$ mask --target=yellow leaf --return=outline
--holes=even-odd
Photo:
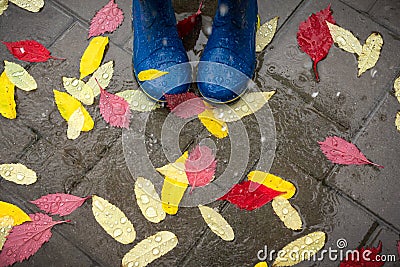
[[[226,123],[215,118],[212,108],[208,103],[204,102],[206,106],[206,108],[202,113],[198,114],[198,117],[201,122],[207,129],[211,134],[220,139],[225,137],[228,136],[228,126]]]
[[[23,223],[27,221],[31,221],[30,217],[23,211],[18,207],[12,204],[6,202],[0,201],[0,217],[9,216],[13,219],[14,223],[13,222],[13,226],[22,224]]]
[[[256,52],[261,52],[272,40],[276,32],[279,17],[275,17],[269,21],[265,23],[257,30],[256,37]]]
[[[265,262],[261,262],[257,263],[254,267],[268,267],[268,264]]]
[[[7,61],[3,61],[5,62],[5,72],[10,81],[16,86],[21,89],[25,91],[29,91],[37,89],[37,84],[33,77],[21,66],[18,64],[11,62]]]
[[[85,83],[82,81],[75,78],[71,78],[63,77],[63,84],[66,91],[75,98],[83,103],[83,104],[88,105],[92,105],[94,101],[94,99],[93,90],[89,87],[85,87]]]
[[[361,54],[358,59],[358,76],[359,76],[367,70],[375,66],[375,65],[378,60],[380,55],[380,51],[383,44],[383,40],[380,34],[378,33],[372,33],[367,39],[364,45],[363,45]]]
[[[56,103],[62,117],[68,122],[72,114],[80,107],[82,111],[85,119],[84,121],[84,125],[82,129],[82,131],[90,131],[94,126],[94,122],[90,115],[78,100],[77,100],[73,97],[67,93],[58,91],[57,90],[53,90]]]
[[[120,92],[116,94],[116,95],[121,97],[125,99],[129,104],[131,110],[133,110],[143,112],[148,112],[156,109],[161,107],[158,103],[149,98],[142,90],[125,90],[127,91]]]
[[[8,5],[8,0],[0,0],[0,14],[1,16],[6,9],[7,11]]]
[[[248,180],[251,181],[256,182],[277,191],[281,192],[285,192],[287,193],[280,195],[283,197],[287,199],[291,198],[295,193],[296,192],[296,188],[292,183],[272,174],[256,170],[257,171],[253,171],[248,174]]]
[[[287,199],[281,196],[278,196],[274,198],[272,202],[272,206],[274,211],[278,216],[287,228],[291,229],[292,230],[300,230],[302,226],[302,222],[301,218],[296,210],[291,205]]]
[[[84,125],[84,122],[85,118],[81,107],[78,108],[78,109],[73,112],[68,121],[68,125],[67,134],[68,139],[74,140],[79,137],[79,136]]]
[[[326,21],[327,24],[330,31],[330,33],[334,41],[339,47],[345,51],[352,53],[354,53],[360,56],[362,52],[362,47],[358,39],[349,31],[336,25],[330,23],[330,22]]]
[[[150,69],[142,71],[138,74],[138,76],[139,81],[141,81],[152,80],[160,77],[166,74],[168,74],[168,72],[161,71],[154,69]]]
[[[228,223],[222,216],[222,215],[217,212],[213,209],[209,207],[200,205],[199,204],[199,208],[202,216],[205,221],[210,229],[217,235],[222,239],[226,241],[232,241],[234,238],[234,233],[232,228]]]
[[[185,163],[188,157],[188,152],[186,151],[182,156],[177,159],[174,163],[170,163],[162,167],[155,169],[159,172],[170,179],[182,183],[188,184],[188,181],[185,170]]]
[[[134,189],[137,203],[142,213],[146,219],[154,223],[158,223],[165,219],[166,214],[162,207],[160,198],[155,189],[153,184],[148,180],[139,176],[136,181]]]
[[[400,112],[398,112],[396,116],[395,124],[397,128],[398,131],[400,131]]]
[[[16,117],[16,104],[14,98],[14,85],[8,78],[5,72],[3,72],[0,77],[0,100],[1,98],[0,105],[0,114],[6,118],[11,119],[15,119]]]
[[[395,95],[397,99],[399,102],[400,104],[400,76],[397,78],[396,79],[394,83]]]
[[[110,61],[100,66],[93,74],[85,85],[84,87],[86,87],[90,88],[93,92],[94,97],[95,97],[100,94],[100,89],[96,81],[96,78],[102,88],[104,89],[108,86],[111,79],[113,75],[114,70],[113,67],[113,61]]]
[[[132,224],[122,211],[117,207],[113,205],[106,200],[98,196],[94,195],[92,197],[92,211],[96,220],[108,234],[112,237],[117,241],[123,244],[129,244],[133,242],[136,237],[136,233],[134,228]]]
[[[8,216],[2,216],[4,217],[0,217],[0,252],[6,240],[6,236],[8,235],[12,228],[14,224],[14,220],[12,217]]]
[[[147,238],[143,240],[137,244],[123,257],[122,262],[122,267],[131,267],[138,266],[143,267],[147,265],[172,250],[178,244],[178,240],[175,234],[171,232],[167,231],[160,231],[154,235]]]
[[[248,93],[241,97],[241,99],[231,105],[224,105],[220,107],[213,110],[215,117],[220,120],[226,122],[231,122],[236,121],[246,116],[254,113],[263,107],[273,95],[274,95],[275,91],[268,92],[256,92]]]
[[[323,232],[318,231],[309,234],[294,241],[285,246],[282,250],[278,252],[278,256],[275,260],[272,266],[274,267],[279,266],[292,266],[298,263],[309,259],[321,249],[322,249],[325,244],[326,234]]]
[[[8,0],[12,3],[22,8],[32,12],[39,12],[40,10],[44,5],[44,0]]]
[[[35,172],[34,171],[29,169],[25,166],[19,163],[17,164],[1,164],[0,167],[0,175],[6,180],[22,185],[29,185],[34,183],[37,181],[37,177]]]
[[[257,14],[257,29],[258,31],[261,25],[261,22],[259,14]]]
[[[108,37],[98,36],[93,38],[90,42],[83,55],[80,62],[80,79],[82,79],[88,75],[93,73],[100,65],[104,54],[105,48],[109,41]]]

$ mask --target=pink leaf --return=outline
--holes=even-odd
[[[37,213],[35,214],[29,214],[32,221],[26,222],[20,225],[13,227],[10,233],[7,237],[7,239],[0,254],[0,267],[11,265],[17,262],[21,262],[36,253],[44,243],[49,241],[49,240],[52,235],[51,228],[55,225],[70,221],[53,221],[52,218],[45,214]]]
[[[54,194],[49,194],[33,201],[29,201],[42,210],[52,215],[57,215],[64,216],[69,214],[82,205],[86,200],[90,198],[90,196],[82,198],[72,195],[60,193]]]
[[[188,158],[185,163],[185,169],[186,173],[189,183],[192,187],[190,193],[197,186],[199,187],[204,186],[210,183],[214,176],[217,162],[214,155],[212,150],[209,147],[197,145],[191,152]]]
[[[119,8],[117,4],[114,3],[114,0],[110,0],[110,2],[97,12],[93,18],[92,17],[89,33],[89,37],[100,35],[106,32],[110,32],[110,33],[114,31],[122,24],[124,17],[123,11]]]
[[[183,38],[189,34],[194,28],[196,24],[197,20],[201,13],[201,9],[203,4],[203,0],[200,4],[198,9],[197,12],[186,18],[182,20],[177,23],[177,27],[178,33],[180,38]]]
[[[100,85],[96,79],[97,84],[100,88],[100,100],[99,104],[100,108],[100,112],[106,122],[108,122],[111,126],[129,128],[131,111],[130,110],[129,105],[127,101],[121,97],[112,94],[105,91]]]
[[[334,135],[333,137],[327,137],[323,142],[319,142],[322,151],[328,159],[334,163],[340,164],[351,165],[362,165],[369,164],[374,165],[378,167],[383,168],[383,166],[374,163],[368,160],[358,148],[354,144],[350,143],[343,139]]]
[[[188,92],[180,94],[166,94],[164,95],[166,99],[168,108],[177,116],[186,119],[195,116],[201,113],[205,110],[205,105],[202,99],[195,94],[191,92]]]
[[[23,40],[15,42],[2,42],[6,46],[12,55],[17,59],[29,62],[44,62],[51,58],[51,59],[66,60],[63,58],[57,58],[52,56],[49,50],[40,43],[34,40]]]

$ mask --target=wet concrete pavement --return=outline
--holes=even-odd
[[[87,107],[95,122],[95,128],[73,141],[66,139],[67,124],[60,115],[54,102],[52,89],[62,90],[62,76],[77,77],[79,73],[79,60],[88,43],[87,37],[90,18],[108,1],[47,0],[41,12],[35,14],[23,10],[12,4],[0,18],[0,40],[11,41],[34,39],[46,45],[54,55],[68,60],[31,64],[18,61],[9,54],[5,46],[0,46],[1,59],[18,62],[24,66],[38,83],[38,90],[31,92],[16,90],[17,119],[13,121],[0,117],[0,163],[21,162],[37,172],[39,179],[34,185],[20,186],[0,179],[0,199],[17,205],[27,212],[38,211],[29,201],[49,193],[62,192],[83,196],[95,194],[107,199],[124,211],[135,227],[138,236],[133,245],[122,245],[111,238],[94,220],[89,202],[67,217],[74,223],[55,226],[53,237],[30,259],[14,266],[120,266],[122,257],[139,241],[161,230],[170,230],[178,236],[179,246],[149,266],[252,266],[258,262],[257,252],[265,247],[277,250],[297,238],[318,230],[326,232],[328,237],[325,248],[337,249],[337,239],[345,238],[349,249],[383,243],[383,254],[394,254],[399,261],[396,245],[400,232],[399,196],[400,176],[397,171],[400,155],[400,134],[394,126],[394,120],[400,106],[393,93],[393,82],[400,72],[400,4],[396,0],[341,1],[259,0],[259,11],[262,23],[279,15],[278,31],[271,44],[258,55],[255,83],[263,91],[277,90],[269,103],[276,126],[276,155],[263,155],[258,124],[253,115],[242,120],[247,130],[250,155],[239,178],[244,179],[247,172],[257,168],[262,160],[272,167],[270,172],[293,182],[297,188],[297,193],[290,201],[300,212],[304,225],[303,230],[295,232],[286,228],[274,213],[270,204],[254,211],[243,211],[228,203],[218,201],[208,204],[221,212],[235,230],[235,240],[231,242],[222,241],[208,229],[197,208],[182,207],[176,216],[169,216],[160,224],[152,224],[143,218],[135,201],[133,186],[136,177],[147,173],[141,161],[125,160],[124,152],[129,146],[122,131],[107,125],[100,115],[97,98],[94,105]],[[312,13],[324,8],[330,3],[338,25],[350,30],[363,42],[373,32],[380,32],[384,40],[381,56],[375,67],[357,78],[357,62],[354,56],[333,46],[327,58],[318,64],[321,82],[315,82],[311,60],[298,48],[296,37],[298,25]],[[131,2],[116,1],[125,13],[124,24],[110,36],[110,44],[103,61],[115,60],[115,73],[107,91],[114,92],[139,88],[132,74]],[[317,142],[330,135],[337,135],[355,143],[371,161],[384,165],[384,169],[368,166],[341,166],[331,164],[321,152]],[[213,140],[217,149],[217,177],[230,165],[232,145],[228,138],[219,140],[211,136],[198,120],[192,120],[180,131],[178,143],[181,151],[193,147],[204,139]],[[168,114],[167,109],[160,109],[151,113],[143,132],[135,122],[130,130],[144,135],[151,169],[168,163],[167,151],[163,151],[162,126]],[[198,60],[207,39],[207,28],[211,23],[217,1],[206,1],[203,13],[203,26],[198,40],[187,40],[186,45],[191,60]],[[196,11],[199,3],[192,1],[174,1],[175,11],[182,17]],[[298,266],[338,266],[339,262],[326,259],[322,262],[304,262]],[[144,115],[134,111],[132,119],[140,122]],[[384,266],[398,266],[398,262],[387,262]]]

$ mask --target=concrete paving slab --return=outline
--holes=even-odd
[[[378,246],[380,241],[382,242],[382,252],[380,253],[381,257],[381,260],[385,262],[384,266],[393,267],[398,266],[399,259],[400,255],[398,255],[397,244],[398,239],[399,241],[399,234],[385,227],[380,226],[376,230],[371,236],[367,242],[367,246],[371,246],[376,247]]]
[[[376,3],[377,0],[343,0],[341,1],[347,4],[357,10],[364,12],[368,12],[372,6]]]
[[[374,5],[369,12],[370,15],[375,18],[380,22],[398,34],[400,33],[400,3],[399,1],[391,0],[378,0]]]

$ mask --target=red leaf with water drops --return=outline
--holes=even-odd
[[[206,107],[202,99],[195,94],[191,92],[188,92],[180,94],[164,94],[167,104],[168,108],[176,115],[184,119],[196,116],[204,111]]]
[[[123,98],[113,94],[107,92],[101,87],[99,83],[96,78],[97,83],[100,88],[100,100],[99,104],[100,108],[100,112],[106,122],[107,122],[111,125],[116,127],[120,127],[129,128],[131,111],[130,110],[128,102]]]
[[[110,2],[97,12],[91,21],[89,32],[89,38],[93,36],[97,36],[105,33],[106,32],[112,32],[116,30],[123,22],[124,16],[123,12],[114,1],[115,0],[110,0]]]
[[[326,22],[327,21],[335,25],[335,21],[332,15],[329,4],[327,8],[315,14],[312,14],[307,20],[303,22],[299,25],[299,29],[297,33],[297,40],[299,45],[302,50],[310,56],[313,61],[313,65],[314,71],[317,81],[319,81],[319,76],[317,70],[317,63],[326,57],[333,43],[333,40]]]
[[[51,56],[51,52],[45,47],[40,43],[34,40],[22,40],[15,42],[3,42],[3,43],[14,57],[20,60],[30,62],[44,62],[51,58],[51,59],[66,60],[62,58],[58,58]]]
[[[330,161],[334,163],[348,165],[362,165],[369,164],[374,165],[378,167],[383,168],[383,166],[374,163],[368,160],[358,148],[354,144],[350,143],[343,139],[334,135],[333,137],[327,137],[323,142],[319,142],[321,150]]]
[[[197,22],[198,17],[201,15],[201,10],[203,3],[203,1],[201,1],[201,2],[197,11],[197,12],[186,18],[178,22],[177,25],[178,33],[180,38],[183,38],[189,34],[194,28]]]
[[[10,233],[7,237],[7,239],[0,254],[0,267],[11,265],[17,262],[21,262],[36,253],[44,243],[49,241],[49,240],[52,235],[51,228],[55,225],[70,221],[53,221],[51,217],[45,214],[37,213],[35,214],[28,214],[32,221],[26,222],[20,225],[13,227]]]
[[[361,249],[357,249],[359,257],[357,258],[356,254],[352,253],[349,254],[346,259],[341,262],[339,267],[380,267],[384,265],[385,263],[384,261],[380,261],[377,257],[382,250],[382,242],[380,241],[378,245],[378,247],[365,247],[367,248],[362,247]]]
[[[237,206],[242,209],[250,210],[250,211],[263,206],[277,196],[278,196],[287,192],[280,192],[272,189],[264,185],[260,184],[254,189],[250,192],[249,187],[254,182],[250,181],[246,181],[239,184],[234,185],[228,193],[218,199],[219,200],[226,200]]]
[[[44,211],[52,215],[58,215],[63,216],[67,215],[71,213],[83,204],[87,200],[92,196],[90,196],[83,198],[78,197],[73,195],[60,193],[53,194],[49,194],[40,198],[30,202],[34,204],[39,208]]]
[[[185,169],[188,180],[191,187],[191,193],[195,187],[199,187],[204,186],[210,183],[214,176],[217,162],[214,155],[213,150],[206,146],[197,145],[189,154],[188,158],[185,162]]]

